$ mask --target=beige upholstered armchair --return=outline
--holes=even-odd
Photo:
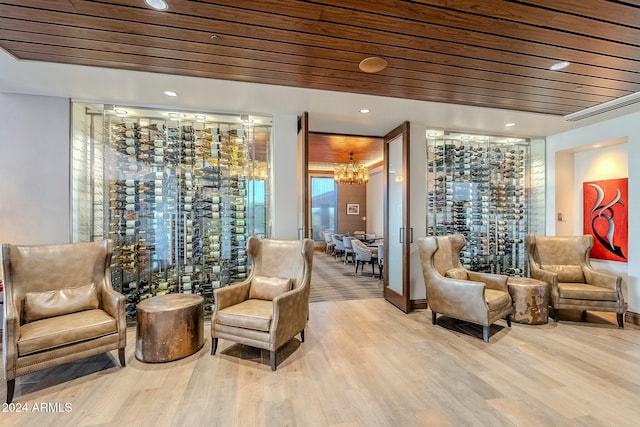
[[[617,321],[620,328],[624,327],[623,315],[625,310],[625,305],[621,287],[622,277],[595,271],[590,264],[589,254],[594,242],[592,235],[574,236],[563,236],[547,237],[526,235],[526,246],[528,254],[530,274],[532,278],[544,281],[550,284],[550,304],[553,308],[554,320],[558,322],[558,310],[563,309],[581,310],[584,314],[587,311],[617,312]]]
[[[292,241],[261,239],[250,237],[247,242],[247,248],[252,264],[251,272],[247,280],[215,290],[214,303],[211,324],[212,348],[211,355],[215,354],[219,338],[229,340],[270,351],[270,363],[272,371],[276,369],[276,351],[299,332],[304,343],[304,329],[308,318],[310,285],[314,244],[312,240]]]
[[[3,357],[5,378],[7,383],[7,403],[11,402],[14,393],[16,377],[96,354],[118,349],[121,367],[125,366],[124,351],[126,343],[125,297],[112,289],[110,266],[112,251],[112,242],[107,240],[98,242],[69,244],[22,246],[3,244],[2,249],[2,275],[4,283]]]
[[[432,236],[420,238],[418,242],[422,267],[426,289],[428,304],[432,312],[432,323],[436,325],[436,314],[440,313],[455,318],[478,324],[483,326],[483,338],[486,343],[489,339],[489,326],[498,319],[505,318],[508,326],[511,326],[512,301],[507,289],[507,276],[493,274],[474,272],[464,269],[459,259],[459,253],[466,243],[463,235],[450,235],[448,236]]]

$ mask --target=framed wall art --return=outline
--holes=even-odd
[[[583,182],[583,234],[591,234],[594,238],[594,245],[590,254],[591,258],[616,261],[627,262],[628,252],[628,178],[615,179],[587,182]]]
[[[348,203],[347,205],[346,203],[346,214],[349,215],[359,215],[359,204],[352,203]]]

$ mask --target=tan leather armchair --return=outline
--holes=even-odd
[[[276,351],[300,332],[302,343],[309,310],[309,297],[314,244],[311,239],[285,241],[250,237],[247,242],[247,249],[252,265],[250,276],[246,280],[216,290],[214,296],[214,307],[211,323],[212,349],[211,354],[214,355],[220,338],[263,349],[270,351],[270,363],[272,371],[276,369]]]
[[[550,237],[527,235],[525,241],[528,255],[530,274],[532,278],[550,283],[550,304],[553,308],[554,320],[558,322],[558,311],[562,309],[580,310],[584,313],[588,311],[595,311],[616,312],[618,324],[620,328],[624,327],[623,315],[625,311],[625,305],[621,287],[622,277],[595,271],[590,263],[589,254],[594,243],[592,235],[574,236],[558,236]]]
[[[486,273],[474,272],[464,269],[459,259],[459,253],[466,243],[464,236],[458,235],[422,237],[418,241],[422,268],[426,289],[428,304],[432,312],[432,323],[436,324],[437,312],[458,319],[463,320],[483,326],[483,338],[486,343],[489,339],[489,326],[498,319],[505,318],[508,326],[511,327],[512,301],[507,289],[507,276]]]
[[[93,355],[118,349],[121,367],[125,366],[124,350],[126,342],[125,297],[112,289],[110,266],[112,251],[112,242],[107,240],[98,242],[68,244],[23,246],[2,244],[2,274],[5,291],[3,329],[3,350],[4,374],[7,385],[7,403],[11,402],[14,393],[16,377]]]

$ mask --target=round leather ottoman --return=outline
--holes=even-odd
[[[530,278],[510,277],[507,282],[508,290],[512,299],[514,310],[512,317],[513,322],[535,325],[546,324],[548,321],[549,285],[545,282]]]
[[[190,355],[198,351],[204,345],[204,300],[201,296],[189,294],[167,294],[146,299],[137,305],[136,358],[144,362],[166,362],[176,360]]]

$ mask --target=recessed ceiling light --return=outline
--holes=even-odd
[[[196,114],[194,117],[198,120],[205,120],[206,118],[206,116],[201,114]]]
[[[433,138],[438,136],[439,134],[436,132],[431,132],[427,134],[427,136]]]
[[[177,113],[169,113],[169,117],[174,118],[174,119],[179,118],[180,115]]]
[[[505,124],[505,127],[511,127],[515,126],[515,123],[512,122],[510,123]]]
[[[167,90],[168,91],[164,91],[164,94],[171,97],[176,97],[178,95],[175,91]]]
[[[597,144],[593,145],[593,148],[597,148],[601,147],[601,144]]]
[[[387,67],[388,63],[385,59],[378,57],[369,57],[362,60],[359,64],[359,69],[364,72],[370,73],[374,73],[379,72],[383,70]]]
[[[367,108],[363,108],[359,110],[360,113],[365,114],[369,113],[370,111],[371,110]]]
[[[168,9],[168,5],[166,1],[164,0],[144,0],[145,4],[146,4],[150,7],[156,10],[166,10]]]
[[[570,64],[570,62],[564,61],[560,62],[555,63],[549,67],[549,69],[554,71],[561,70],[569,66]]]
[[[127,114],[127,110],[122,109],[118,108],[117,108],[114,110],[116,114],[121,115],[125,115]]]

